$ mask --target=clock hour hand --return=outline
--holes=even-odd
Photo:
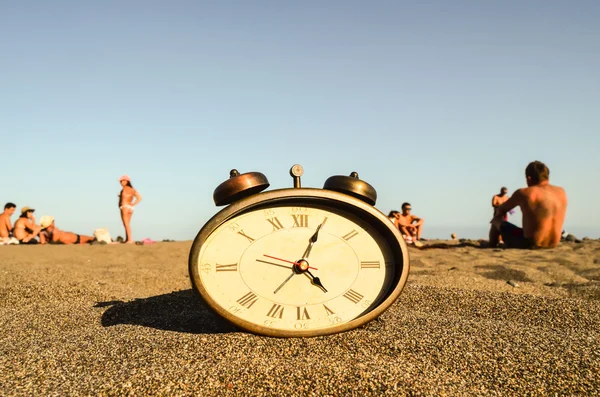
[[[324,290],[324,292],[327,292],[327,290],[323,285],[320,280],[319,277],[315,277],[308,269],[306,271],[309,275],[313,284],[318,286]]]
[[[312,248],[316,241],[317,241],[319,232],[323,224],[319,224],[318,228],[317,226],[315,233],[310,237],[309,244],[304,254],[303,255],[303,259],[308,259],[309,256]]]

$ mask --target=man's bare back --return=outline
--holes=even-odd
[[[560,242],[563,226],[566,214],[567,200],[566,193],[563,188],[545,183],[518,190],[520,199],[518,204],[523,214],[523,230],[525,238],[531,238],[536,245],[542,247],[554,247]]]
[[[532,246],[549,248],[557,246],[560,241],[567,208],[567,195],[563,188],[551,185],[549,181],[549,171],[543,163],[533,162],[527,167],[526,174],[528,187],[519,189],[513,194],[511,198],[497,208],[495,217],[491,222],[501,234],[505,241],[505,232],[509,238],[517,236],[521,229],[503,220],[503,216],[514,207],[519,206],[522,213],[522,237]],[[528,175],[533,172],[532,176]]]

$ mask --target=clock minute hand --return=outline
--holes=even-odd
[[[308,259],[310,253],[313,246],[316,242],[318,238],[319,231],[323,224],[319,224],[318,228],[317,226],[315,233],[310,237],[309,244],[303,256],[303,259]]]

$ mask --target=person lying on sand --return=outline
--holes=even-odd
[[[535,160],[526,167],[525,174],[528,187],[516,190],[506,202],[497,207],[494,217],[491,222],[493,227],[490,233],[490,246],[495,248],[498,244],[498,237],[502,236],[506,248],[551,248],[557,246],[560,241],[566,213],[567,201],[566,193],[562,187],[554,186],[549,183],[549,168],[543,163]],[[505,214],[517,206],[521,208],[522,216],[522,229],[504,219]]]
[[[50,216],[43,216],[40,221],[40,223],[42,230],[39,235],[41,244],[51,243],[60,244],[83,244],[91,242],[95,240],[95,237],[76,234],[71,232],[61,230],[56,227],[54,221],[54,217]]]
[[[21,209],[21,214],[19,218],[15,223],[13,231],[13,236],[22,244],[37,244],[38,242],[35,238],[39,233],[41,231],[41,227],[35,224],[35,218],[33,214],[35,210],[31,208],[26,206]]]

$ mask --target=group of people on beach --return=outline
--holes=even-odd
[[[507,188],[503,187],[500,192],[491,199],[494,212],[489,233],[488,247],[525,248],[549,248],[557,246],[560,241],[567,208],[567,195],[562,187],[551,185],[549,181],[550,172],[547,166],[539,161],[533,161],[526,166],[525,173],[527,187],[518,189],[509,197]],[[12,227],[11,217],[17,209],[14,203],[7,203],[0,217],[0,243],[32,244],[41,243],[83,244],[96,241],[98,236],[88,236],[60,230],[55,225],[55,219],[51,216],[43,216],[38,226],[34,216],[34,209],[26,206],[21,209],[21,215]],[[418,247],[422,246],[423,219],[413,214],[411,204],[406,202],[401,205],[401,212],[393,210],[388,215],[408,243]],[[130,176],[124,175],[118,178],[122,188],[119,197],[119,209],[125,230],[126,238],[124,242],[133,243],[130,223],[134,208],[142,199],[138,191],[132,187]],[[508,213],[518,206],[522,213],[522,228],[508,222]]]
[[[549,181],[550,172],[547,166],[539,161],[533,161],[526,166],[525,175],[527,187],[518,189],[509,197],[507,187],[502,187],[499,194],[493,196],[492,205],[494,212],[490,228],[487,246],[493,248],[499,247],[529,249],[536,248],[551,248],[557,246],[561,239],[568,201],[566,193],[562,187],[551,185]],[[402,212],[392,211],[387,215],[401,233],[407,243],[419,247],[423,245],[422,240],[423,219],[410,213],[412,208],[409,203],[402,203]],[[522,228],[508,222],[508,213],[513,213],[513,209],[518,206],[522,213]]]
[[[35,209],[27,206],[21,208],[20,215],[13,225],[11,218],[16,211],[16,204],[10,202],[5,204],[4,211],[0,216],[0,244],[44,244],[48,243],[61,244],[83,244],[101,241],[108,243],[111,239],[106,229],[98,229],[94,232],[94,236],[84,235],[62,230],[55,226],[55,217],[47,215],[41,217],[38,225],[34,215]],[[130,176],[124,175],[118,178],[122,188],[119,197],[119,208],[126,235],[125,243],[134,243],[131,230],[131,219],[134,208],[142,199],[141,194],[132,187]]]
[[[561,187],[549,184],[550,171],[547,166],[539,161],[533,161],[526,166],[525,173],[527,187],[518,189],[508,198],[501,197],[496,203],[494,214],[491,224],[489,235],[489,247],[496,247],[500,245],[509,248],[551,248],[557,246],[561,239],[568,201],[565,190]],[[507,221],[507,213],[519,205],[522,215],[522,229]]]

